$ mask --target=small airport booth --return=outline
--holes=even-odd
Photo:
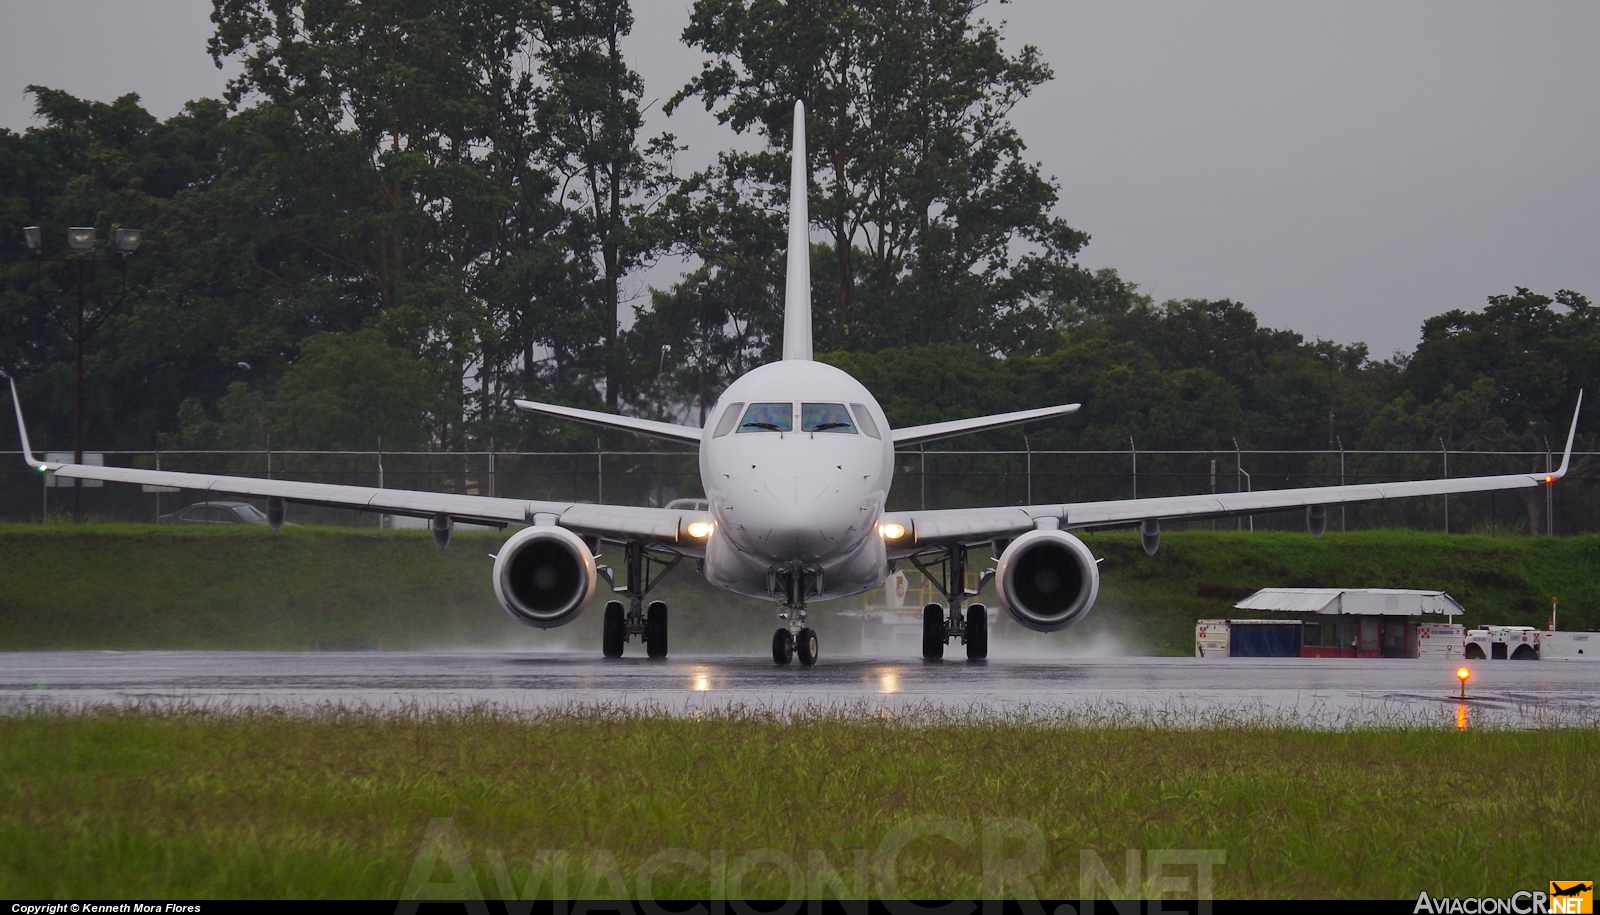
[[[1236,609],[1278,613],[1290,618],[1197,620],[1196,627],[1196,656],[1205,657],[1460,658],[1463,649],[1464,627],[1453,622],[1453,616],[1464,613],[1463,607],[1445,592],[1389,589],[1321,589],[1267,588],[1234,605]]]

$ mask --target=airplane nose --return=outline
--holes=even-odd
[[[774,558],[808,558],[828,551],[832,542],[841,535],[840,519],[832,516],[839,514],[838,499],[829,499],[830,489],[822,480],[803,477],[790,477],[772,481],[764,487],[771,500],[766,514],[754,527],[768,529],[764,539],[768,554]]]
[[[818,502],[826,491],[826,484],[816,478],[792,477],[773,481],[766,486],[768,492],[779,507],[786,510],[798,510],[805,511]]]

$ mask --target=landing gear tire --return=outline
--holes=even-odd
[[[925,660],[939,660],[943,658],[945,644],[944,627],[944,608],[937,604],[927,604],[923,612],[923,624],[922,655]]]
[[[772,654],[774,662],[782,667],[790,664],[793,658],[795,646],[790,630],[786,627],[775,631],[772,643]]]
[[[668,653],[668,606],[663,602],[658,601],[648,604],[644,637],[648,657],[654,659],[664,659]]]
[[[968,661],[986,660],[988,649],[988,620],[986,608],[981,604],[974,604],[966,611],[966,631],[965,635],[967,656]]]
[[[608,658],[620,658],[623,654],[626,634],[625,612],[622,602],[612,601],[607,603],[604,611],[602,641],[603,655]]]
[[[818,659],[818,639],[814,630],[808,627],[800,630],[795,648],[801,665],[805,667],[810,667],[815,665]]]

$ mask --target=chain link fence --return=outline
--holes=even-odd
[[[990,451],[912,450],[898,452],[889,508],[897,510],[1092,501],[1525,472],[1545,473],[1559,463],[1559,453],[1490,451],[1247,451],[1128,451]],[[544,500],[615,503],[660,506],[676,498],[702,497],[696,453],[686,450],[578,452],[452,452],[118,451],[101,453],[107,465]],[[1571,474],[1556,487],[1416,499],[1331,509],[1330,528],[1351,530],[1386,527],[1510,534],[1567,534],[1600,531],[1600,498],[1591,484],[1600,452],[1575,453]],[[0,519],[23,522],[70,514],[74,494],[68,480],[53,488],[45,475],[29,469],[16,451],[0,454]],[[209,495],[198,491],[156,492],[123,483],[83,489],[81,496],[85,516],[102,521],[150,522]],[[294,505],[290,513],[301,523],[374,527],[380,518],[347,510]],[[1299,529],[1304,521],[1296,512],[1187,524],[1218,529]]]

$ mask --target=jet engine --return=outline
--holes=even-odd
[[[595,591],[598,575],[594,555],[578,535],[561,527],[536,526],[524,529],[511,537],[497,554],[493,568],[493,585],[497,599],[512,617],[529,626],[548,629],[564,625],[576,618]]]
[[[1041,632],[1057,631],[1074,624],[1088,612],[1097,598],[1099,581],[1097,563],[1089,549],[1078,538],[1060,530],[1033,530],[1013,540],[1001,555],[996,573],[996,582],[1002,604],[1018,623],[1031,630]]]

